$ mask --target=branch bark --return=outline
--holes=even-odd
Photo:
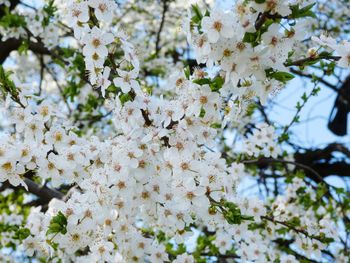
[[[0,63],[2,64],[6,59],[9,55],[11,51],[16,50],[19,48],[22,43],[23,40],[19,39],[10,38],[5,41],[0,41]],[[51,53],[42,43],[29,42],[29,50],[33,51],[35,53],[45,55],[52,55],[52,51]]]
[[[342,144],[338,143],[332,143],[322,149],[311,149],[304,152],[298,153],[295,154],[295,161],[302,164],[306,165],[314,170],[323,178],[330,176],[350,177],[350,163],[345,160],[350,158],[350,151],[347,147]],[[306,171],[306,175],[310,178],[316,182],[321,182],[320,178],[319,178],[309,171]],[[338,159],[335,159],[334,153],[340,153],[347,157],[342,160]]]
[[[312,149],[306,150],[302,152],[297,152],[294,157],[296,161],[289,161],[281,159],[265,158],[261,158],[257,160],[250,160],[243,162],[249,164],[249,163],[258,165],[259,167],[263,169],[270,165],[274,163],[281,163],[292,164],[304,170],[306,176],[314,181],[314,182],[319,183],[324,182],[324,179],[329,176],[350,177],[350,163],[347,161],[350,157],[350,151],[345,145],[338,143],[332,143],[322,149]],[[343,154],[345,158],[335,158],[335,153],[339,153]]]
[[[161,21],[158,32],[157,31],[156,44],[156,54],[160,51],[161,47],[160,48],[161,33],[163,29],[165,21],[166,13],[168,9],[167,0],[163,0],[162,3],[163,3],[162,7],[163,6],[162,16]]]
[[[42,199],[48,203],[53,198],[61,199],[65,196],[62,193],[54,189],[46,187],[47,186],[40,186],[33,181],[27,178],[25,178],[24,181],[28,187],[28,191],[33,194],[37,196]]]

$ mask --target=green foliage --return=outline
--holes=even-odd
[[[17,88],[14,83],[10,78],[10,75],[13,73],[10,71],[5,72],[4,68],[0,65],[0,91],[2,94],[4,99],[8,94],[10,95],[12,100],[23,106],[18,96],[19,94]]]
[[[184,69],[184,73],[187,79],[189,80],[191,74],[190,69],[191,68],[187,65]]]
[[[176,246],[172,243],[168,242],[166,245],[166,251],[169,255],[171,259],[172,258],[175,259],[177,255],[178,255],[182,254],[186,252],[186,246],[182,243]]]
[[[69,81],[68,80],[67,85],[63,90],[63,94],[65,98],[70,99],[71,102],[73,102],[75,97],[79,95],[80,91],[81,85],[76,83],[75,81]]]
[[[223,215],[229,224],[241,224],[243,221],[248,220],[253,220],[253,217],[251,216],[242,215],[240,210],[238,206],[232,202],[224,201],[223,204],[224,209],[222,210],[223,214]]]
[[[87,100],[87,101],[83,106],[83,110],[86,112],[92,112],[100,105],[102,100],[95,96],[96,95],[90,94],[89,93]]]
[[[272,71],[274,70],[270,68],[270,69],[265,70],[267,77],[273,79],[277,80],[283,83],[286,83],[291,80],[295,77],[294,75],[288,72],[276,71]]]
[[[31,234],[29,229],[27,228],[16,225],[6,224],[0,223],[0,233],[6,233],[4,232],[11,233],[12,233],[12,237],[14,240],[18,240],[20,241],[25,239]]]
[[[203,16],[198,5],[196,4],[192,5],[191,4],[191,9],[194,14],[192,18],[191,17],[191,21],[195,24],[200,24],[203,17]]]
[[[258,43],[257,44],[258,38],[258,33],[256,32],[247,32],[245,34],[244,33],[243,42],[253,44],[251,45],[256,46]],[[255,44],[256,42],[256,45]]]
[[[206,78],[197,79],[193,81],[195,83],[202,86],[203,85],[209,85],[212,91],[219,91],[222,87],[224,83],[224,79],[222,77],[218,76],[217,75],[214,79]]]
[[[0,26],[4,27],[5,28],[9,28],[7,27],[14,28],[25,27],[26,25],[25,19],[24,16],[23,16],[16,14],[11,13],[7,7],[5,10],[5,15],[3,15],[0,19]]]
[[[123,93],[125,94],[121,94],[119,97],[120,100],[122,104],[127,103],[125,102],[130,101],[132,100],[132,96],[128,93]]]
[[[287,133],[288,129],[295,123],[299,122],[300,118],[299,114],[303,108],[312,96],[317,96],[320,90],[320,87],[316,86],[318,81],[316,78],[313,78],[312,82],[316,84],[315,85],[314,87],[308,95],[305,92],[301,97],[301,101],[298,101],[295,107],[297,111],[296,112],[292,120],[289,124],[285,126],[281,135],[279,138],[279,141],[280,143],[289,139],[289,135]]]
[[[300,8],[299,4],[295,5],[292,5],[290,8],[292,12],[292,14],[288,17],[294,19],[299,18],[310,17],[317,18],[315,14],[311,9],[315,6],[316,2],[311,4],[310,4],[302,8]]]
[[[66,234],[67,232],[66,225],[67,227],[67,219],[64,214],[60,211],[58,214],[51,219],[46,235],[61,233],[62,234]]]
[[[44,5],[43,11],[48,15],[44,17],[43,22],[43,26],[48,26],[50,22],[51,18],[53,18],[57,9],[57,8],[54,4],[54,0],[49,0],[45,6]]]
[[[27,54],[27,52],[29,49],[29,42],[27,40],[23,40],[21,44],[18,49],[19,54]]]
[[[23,240],[25,239],[31,234],[29,229],[27,228],[18,228],[13,238],[17,240]]]
[[[205,116],[206,112],[204,108],[202,106],[199,117],[202,118]]]
[[[244,36],[243,37],[242,41],[246,43],[249,43],[254,47],[260,44],[261,40],[262,34],[268,31],[268,29],[272,24],[277,22],[277,23],[281,20],[278,18],[274,19],[266,19],[259,29],[257,29],[256,32],[246,32]]]
[[[151,76],[153,76],[164,77],[166,73],[164,68],[161,66],[156,66],[158,67],[149,68],[147,69],[147,73]]]
[[[1,90],[3,93],[4,96],[5,94],[6,96],[7,92],[17,92],[16,88],[14,84],[10,79],[9,76],[13,73],[9,71],[7,72],[5,72],[4,68],[0,64],[0,86]]]
[[[203,234],[199,236],[198,237],[196,241],[196,249],[193,254],[193,255],[196,260],[196,262],[202,262],[204,263],[209,261],[207,261],[208,259],[206,258],[216,256],[220,254],[217,248],[212,243],[215,239],[215,235],[209,233],[207,234]],[[202,255],[204,251],[206,251],[206,255],[204,258]]]

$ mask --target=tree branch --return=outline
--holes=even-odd
[[[346,159],[350,158],[350,150],[345,146],[341,144],[337,143],[332,143],[322,149],[308,150],[304,152],[300,152],[295,154],[295,161],[301,164],[306,165],[316,171],[321,178],[325,178],[332,175],[343,177],[350,177],[350,164],[345,160],[336,160],[333,153],[341,153],[345,155]],[[306,175],[310,178],[316,182],[321,182],[320,178],[315,176],[312,172],[306,171]]]
[[[65,196],[62,193],[54,189],[46,187],[47,186],[40,186],[33,181],[27,178],[25,178],[24,181],[28,187],[28,192],[29,192],[37,196],[42,199],[48,203],[53,198],[61,199]]]
[[[161,32],[162,32],[165,21],[166,13],[168,9],[167,0],[163,0],[162,2],[163,4],[163,8],[161,22],[157,33],[156,42],[156,53],[158,53],[159,52],[161,48],[160,46]]]

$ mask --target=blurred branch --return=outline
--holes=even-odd
[[[321,178],[324,178],[333,175],[343,177],[350,177],[350,163],[345,160],[335,160],[334,155],[336,153],[341,153],[345,155],[346,159],[350,158],[350,151],[345,145],[338,143],[332,143],[322,149],[311,149],[304,152],[297,152],[295,155],[295,161],[302,164],[306,165],[314,170],[318,173]],[[307,176],[316,182],[321,182],[320,178],[312,173],[306,172]]]
[[[168,7],[167,0],[162,0],[162,8],[163,6],[162,16],[159,28],[157,33],[156,40],[156,54],[160,51],[161,47],[160,48],[161,33],[163,29],[165,21],[166,15],[166,11],[167,13]]]
[[[339,90],[335,87],[337,86],[330,83],[321,77],[319,77],[315,75],[303,72],[299,70],[293,69],[295,68],[290,68],[290,71],[295,74],[300,76],[301,77],[305,77],[311,79],[315,78],[321,83],[325,85],[333,90],[337,92]]]
[[[27,178],[25,178],[24,181],[28,187],[28,191],[33,194],[37,196],[45,201],[47,201],[47,203],[52,199],[54,198],[61,199],[63,198],[63,194],[60,192],[54,189],[46,187],[47,186],[41,186],[37,184],[33,181]]]

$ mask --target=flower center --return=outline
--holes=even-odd
[[[99,253],[102,254],[105,252],[105,248],[102,246],[98,248]]]
[[[243,42],[239,42],[239,44],[238,42],[236,46],[238,50],[242,52],[246,47],[244,43]]]
[[[42,114],[40,115],[47,116],[49,112],[49,110],[48,106],[43,106],[41,109],[40,113]]]
[[[277,4],[275,0],[269,0],[271,1],[267,1],[266,4],[268,9],[271,10],[275,8],[276,8]]]
[[[123,189],[127,187],[126,186],[125,182],[121,181],[119,181],[117,185],[117,186],[119,189]]]
[[[80,239],[80,235],[76,233],[72,235],[72,240],[75,241],[79,241]]]
[[[74,17],[78,17],[82,12],[80,10],[74,9],[73,8],[72,15]]]
[[[185,162],[181,164],[182,171],[183,170],[188,170],[189,168],[189,164]]]
[[[126,82],[129,82],[130,81],[130,77],[127,73],[127,75],[125,75],[123,79],[125,83]]]
[[[180,78],[176,80],[176,85],[177,87],[181,86],[184,82],[184,79],[182,78]]]
[[[62,134],[59,132],[58,131],[55,135],[55,141],[61,141],[62,139]]]
[[[202,38],[201,37],[198,41],[198,47],[202,48],[204,46],[205,40]]]
[[[3,164],[2,167],[5,171],[8,171],[12,170],[12,164],[9,162],[7,162]]]
[[[225,49],[223,52],[223,56],[226,57],[230,57],[232,53],[232,51],[228,49]]]
[[[195,196],[195,194],[194,193],[190,191],[191,192],[187,192],[186,197],[190,200],[192,200]]]
[[[92,56],[92,59],[96,61],[99,59],[99,55],[96,53],[95,52]]]
[[[277,37],[273,36],[275,37],[272,37],[271,41],[271,45],[276,46],[278,42],[278,41]]]
[[[104,3],[100,3],[102,4],[99,4],[98,9],[103,13],[106,11],[107,7],[108,6]]]
[[[223,26],[223,24],[219,21],[215,21],[213,25],[213,27],[216,31],[220,32],[222,30]]]
[[[55,168],[54,164],[50,162],[49,162],[47,166],[49,170],[51,170]]]
[[[201,96],[199,100],[201,104],[205,104],[209,101],[208,100],[207,96]]]
[[[92,41],[92,45],[96,48],[97,48],[101,45],[101,41],[97,38],[94,38]]]

